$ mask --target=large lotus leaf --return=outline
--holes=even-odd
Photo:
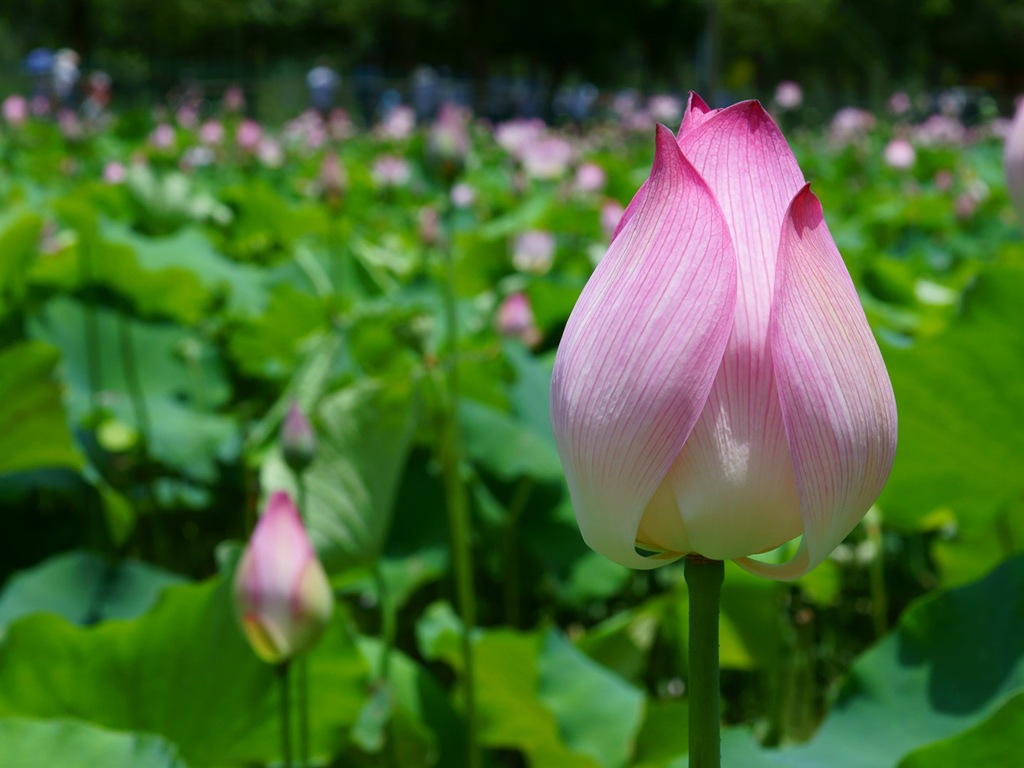
[[[109,288],[131,303],[139,314],[173,319],[187,324],[194,324],[203,319],[214,295],[204,287],[197,273],[176,263],[150,264],[143,263],[132,243],[111,241],[103,237],[95,210],[79,199],[63,199],[54,203],[57,216],[71,229],[69,246],[38,260],[32,270],[32,282],[58,287],[97,285]]]
[[[561,466],[553,441],[536,432],[527,424],[510,415],[484,404],[465,399],[459,404],[459,421],[463,429],[466,456],[501,479],[511,480],[526,476],[543,481],[559,480],[562,476]]]
[[[886,361],[893,383],[900,415],[900,434],[895,466],[879,504],[889,522],[911,530],[929,524],[937,510],[945,510],[968,526],[997,525],[996,516],[1019,504],[1024,492],[1024,474],[1020,470],[1020,458],[1024,453],[1024,431],[1017,426],[1024,409],[1024,326],[1020,321],[1024,297],[1024,267],[1009,265],[986,269],[965,296],[962,314],[942,336],[920,342],[907,349],[886,348]],[[972,571],[975,577],[999,560],[983,556]]]
[[[601,768],[627,765],[643,718],[644,698],[640,690],[590,659],[554,629],[523,632],[502,629],[475,632],[474,643],[477,706],[479,710],[481,744],[494,748],[522,750],[533,768]],[[460,649],[461,622],[448,605],[436,604],[424,612],[416,627],[421,651],[427,658],[443,660],[461,672],[463,665]]]
[[[182,581],[181,577],[148,564],[136,561],[110,562],[92,552],[74,551],[55,556],[33,568],[14,575],[0,594],[0,630],[23,616],[37,612],[55,613],[73,623],[83,625],[114,618],[132,618],[146,611],[155,601],[163,588]]]
[[[80,628],[53,614],[36,614],[11,624],[0,646],[0,716],[84,719],[113,730],[153,732],[177,744],[191,768],[265,763],[279,756],[278,677],[275,668],[260,661],[246,644],[236,622],[229,583],[216,579],[204,583],[166,588],[154,609],[133,620],[104,622],[88,628]],[[365,664],[348,629],[344,612],[339,609],[329,630],[308,658],[312,739],[315,754],[336,753],[362,705],[366,689]]]
[[[0,474],[50,467],[82,468],[82,459],[72,442],[61,400],[61,392],[53,374],[60,358],[58,351],[51,346],[40,342],[19,343],[0,352]]]
[[[60,719],[50,720],[36,720],[9,717],[0,719],[0,743],[3,747],[0,763],[5,768],[41,768],[45,766],[59,766],[67,768],[188,768],[176,747],[160,737],[151,734],[113,731],[80,721]]]
[[[28,273],[31,265],[39,252],[40,235],[43,227],[43,218],[36,213],[21,210],[18,214],[4,217],[0,234],[0,317],[5,312],[9,303],[13,303],[21,299],[24,292]]]
[[[307,520],[311,536],[327,571],[336,572],[360,563],[372,562],[380,554],[390,527],[396,495],[411,444],[416,421],[416,412],[411,385],[405,382],[366,379],[326,397],[317,410],[315,422],[319,442],[315,461],[304,474],[306,508],[302,511]],[[298,499],[294,476],[285,465],[279,451],[275,451],[264,462],[261,472],[262,487],[266,490],[287,489]]]
[[[51,300],[29,326],[32,335],[55,344],[62,352],[64,376],[68,385],[68,404],[73,418],[80,419],[91,413],[94,398],[112,411],[122,422],[140,427],[140,415],[131,396],[130,372],[135,374],[151,431],[148,436],[148,448],[153,458],[179,468],[194,479],[207,480],[215,475],[215,461],[231,452],[237,429],[233,419],[215,412],[229,397],[230,389],[214,349],[185,328],[137,321],[112,310],[98,307],[88,308],[68,297]],[[94,364],[99,393],[92,393],[90,366]],[[90,340],[94,340],[95,359],[91,364],[88,352]]]
[[[916,750],[899,763],[899,768],[961,768],[965,766],[1012,766],[1019,762],[1021,757],[1021,735],[1024,731],[1024,693],[1018,693],[1012,697],[990,717],[981,723],[957,735]]]
[[[221,254],[202,230],[193,226],[187,226],[170,235],[159,237],[141,235],[119,224],[110,224],[103,228],[104,236],[113,243],[123,243],[132,247],[137,255],[139,265],[145,269],[156,272],[173,269],[186,271],[197,279],[205,290],[225,297],[225,309],[230,314],[256,315],[265,308],[267,300],[267,275],[265,271],[250,265],[235,263]]]
[[[863,655],[855,664],[828,719],[810,744],[785,750],[759,750],[746,733],[733,731],[723,739],[723,758],[728,764],[756,768],[763,766],[794,766],[804,768],[890,768],[914,749],[965,731],[992,716],[1006,697],[1024,690],[1024,556],[1008,561],[978,582],[921,600],[906,611],[897,631]],[[998,722],[1003,723],[1017,716],[1010,710]]]

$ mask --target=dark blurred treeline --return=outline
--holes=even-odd
[[[391,76],[403,75],[419,64],[443,67],[458,76],[475,79],[502,76],[543,78],[550,83],[587,80],[605,86],[635,86],[648,89],[716,86],[739,91],[769,88],[782,79],[799,80],[812,94],[817,89],[861,100],[895,87],[978,85],[1008,94],[1024,87],[1024,0],[636,0],[613,2],[584,0],[158,0],[4,0],[0,5],[0,66],[11,72],[31,48],[69,46],[81,53],[86,67],[107,69],[120,82],[168,80],[185,72],[206,77],[249,77],[285,62],[304,65],[320,59],[345,72],[369,70]]]

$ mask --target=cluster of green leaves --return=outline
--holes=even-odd
[[[155,148],[129,118],[71,141],[42,120],[0,134],[0,499],[3,509],[0,572],[0,765],[227,766],[278,762],[276,675],[247,649],[234,620],[228,580],[265,493],[294,486],[275,437],[292,400],[311,416],[320,444],[303,493],[308,527],[340,600],[332,625],[310,658],[313,751],[321,764],[355,766],[458,766],[466,762],[463,668],[442,472],[447,363],[457,365],[463,481],[471,503],[480,625],[472,630],[480,740],[491,766],[665,768],[686,765],[686,589],[678,567],[633,574],[588,551],[577,534],[546,411],[551,365],[561,329],[608,236],[600,224],[603,203],[626,200],[648,172],[651,136],[608,124],[571,138],[583,159],[602,165],[608,180],[603,192],[580,192],[571,179],[532,180],[480,124],[457,180],[475,189],[475,201],[458,208],[419,131],[405,140],[364,133],[320,147],[286,143],[284,163],[267,165],[231,145],[231,117],[212,165],[177,167],[198,136],[179,126],[174,149]],[[899,128],[884,124],[849,141],[793,129],[794,143],[882,343],[900,408],[900,444],[891,482],[867,520],[828,562],[794,584],[780,585],[727,568],[721,625],[726,759],[730,765],[959,766],[967,754],[1005,765],[1024,717],[1024,489],[1015,462],[1024,446],[1013,421],[1024,406],[1024,244],[1003,188],[998,139],[986,135],[958,146],[921,144],[912,170],[886,167],[881,148]],[[539,274],[517,272],[510,261],[515,235],[534,228],[557,233],[553,267]],[[517,291],[530,297],[540,336],[532,347],[498,333],[494,317],[503,298]],[[382,187],[370,169],[386,153],[410,162],[409,183]],[[348,180],[340,197],[321,187],[324,152],[336,152]],[[453,260],[458,325],[452,340],[443,316],[447,257]],[[100,181],[105,162],[141,157],[118,185]]]

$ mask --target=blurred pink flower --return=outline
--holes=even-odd
[[[548,231],[531,230],[520,234],[514,239],[512,261],[513,265],[518,271],[536,274],[545,274],[550,270],[554,257],[556,244],[554,235]]]
[[[877,120],[872,113],[863,109],[852,107],[845,107],[836,112],[830,126],[830,135],[833,140],[839,143],[849,143],[860,138],[874,128]]]
[[[343,196],[347,187],[347,176],[336,152],[329,150],[325,153],[319,172],[319,186],[324,195],[330,200],[337,200]]]
[[[178,124],[184,128],[191,130],[195,128],[198,123],[198,113],[194,105],[184,105],[178,109],[175,117]]]
[[[540,119],[517,119],[499,124],[494,131],[495,141],[507,152],[518,159],[526,145],[538,140],[543,136],[546,130],[545,124]]]
[[[1018,104],[1011,128],[1004,146],[1004,168],[1008,191],[1020,221],[1024,224],[1024,98]]]
[[[15,128],[19,128],[27,121],[29,114],[29,105],[27,100],[21,94],[11,94],[3,101],[2,110],[4,120],[11,126]]]
[[[787,80],[779,83],[776,88],[774,96],[774,101],[780,109],[788,111],[799,109],[803,102],[803,92],[801,86],[793,80]]]
[[[458,208],[467,208],[473,205],[476,199],[476,191],[469,183],[461,182],[454,185],[451,190],[450,197],[452,204]]]
[[[911,168],[914,164],[916,160],[916,153],[913,146],[908,140],[901,138],[893,138],[885,147],[883,153],[884,162],[889,166],[895,169],[904,170]]]
[[[447,101],[441,108],[436,119],[431,125],[428,136],[428,151],[435,157],[460,163],[464,160],[469,150],[469,142],[468,125],[470,117],[468,109]]]
[[[393,155],[382,155],[375,160],[372,167],[371,174],[378,187],[384,188],[405,186],[411,178],[411,169],[408,162],[403,158]]]
[[[256,156],[260,163],[266,167],[271,168],[277,168],[282,166],[285,159],[284,150],[280,142],[271,137],[265,136],[259,142],[256,149]]]
[[[678,96],[667,94],[659,94],[651,97],[648,101],[647,112],[654,121],[666,124],[675,124],[682,118],[684,103]]]
[[[528,346],[535,346],[541,340],[541,334],[536,325],[529,299],[524,293],[518,292],[506,296],[499,306],[497,311],[495,320],[497,329],[502,336],[518,339]]]
[[[532,178],[547,180],[559,178],[565,173],[574,156],[574,150],[572,144],[561,136],[549,135],[534,139],[521,148],[521,158],[525,172]]]
[[[327,131],[332,139],[339,140],[348,138],[354,134],[355,128],[349,115],[344,109],[339,108],[335,108],[328,114],[327,127]]]
[[[168,151],[174,148],[176,141],[176,134],[174,128],[168,123],[160,123],[152,131],[149,138],[150,144],[155,148],[162,151]]]
[[[378,128],[378,132],[383,138],[401,141],[411,137],[416,125],[416,118],[414,110],[410,106],[400,104],[388,111]]]
[[[261,140],[263,136],[263,130],[259,123],[250,119],[244,119],[238,126],[236,130],[236,142],[238,147],[245,152],[255,152],[259,146]]]
[[[914,127],[913,132],[915,143],[926,146],[945,145],[955,146],[962,145],[966,139],[966,129],[957,118],[941,114],[937,114],[930,117],[920,124]]]
[[[574,183],[576,190],[585,194],[601,191],[605,186],[607,181],[607,177],[603,168],[595,163],[588,162],[580,165],[576,173]]]
[[[117,185],[123,183],[126,177],[126,168],[120,161],[110,161],[104,167],[102,174],[103,181],[108,184]]]
[[[288,494],[280,491],[272,494],[252,534],[236,570],[233,587],[237,615],[250,645],[260,658],[270,663],[281,663],[307,651],[317,642],[329,623],[335,605],[332,590],[297,510]]]
[[[607,237],[611,238],[616,231],[625,209],[618,201],[610,199],[604,202],[601,208],[600,217],[602,229]]]
[[[892,94],[888,101],[888,108],[891,113],[897,116],[902,116],[909,112],[912,107],[912,103],[908,94],[902,91],[899,91]]]
[[[51,108],[51,104],[49,98],[43,94],[36,94],[31,99],[29,103],[30,111],[32,115],[39,117],[50,114]]]
[[[224,137],[224,128],[221,122],[214,119],[207,119],[201,126],[199,132],[200,141],[205,144],[212,146],[220,145]]]
[[[240,86],[236,85],[231,85],[226,88],[223,97],[223,107],[226,112],[234,114],[239,113],[244,109],[246,100],[244,92]]]

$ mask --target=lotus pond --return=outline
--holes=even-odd
[[[125,113],[86,123],[74,115],[8,120],[0,132],[0,765],[165,768],[283,765],[280,670],[253,654],[236,618],[231,582],[242,550],[272,490],[288,490],[298,502],[334,595],[334,615],[289,687],[294,765],[398,767],[665,768],[687,765],[687,592],[680,565],[632,572],[590,551],[579,534],[553,438],[548,407],[553,358],[567,318],[653,158],[654,115],[638,103],[581,129],[524,121],[494,126],[461,111],[421,125],[403,108],[366,130],[339,113],[269,126],[212,107],[208,116]],[[890,481],[868,516],[825,562],[793,583],[762,580],[727,562],[720,623],[724,765],[841,768],[1015,766],[1024,722],[1024,313],[1024,231],[1009,201],[1002,167],[1006,119],[971,119],[912,108],[899,114],[845,110],[818,126],[797,110],[776,115],[819,199],[884,355],[899,407],[899,444]],[[297,475],[283,458],[279,434],[292,405],[308,416],[318,440],[312,465]],[[663,99],[654,116],[676,127]]]

